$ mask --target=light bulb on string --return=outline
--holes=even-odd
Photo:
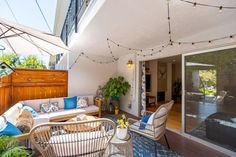
[[[223,7],[221,5],[219,8],[219,12],[222,13],[223,11]]]
[[[193,4],[193,8],[195,9],[197,5],[197,3],[195,1]]]

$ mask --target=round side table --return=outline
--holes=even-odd
[[[126,139],[125,140],[121,140],[116,137],[116,135],[113,137],[109,144],[105,154],[107,155],[105,156],[112,157],[118,156],[121,157],[119,156],[126,157],[133,157],[133,151],[132,138],[130,134],[128,134]]]

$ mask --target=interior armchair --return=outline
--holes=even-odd
[[[167,138],[165,134],[166,128],[166,123],[169,111],[171,110],[172,106],[174,103],[174,101],[171,101],[167,103],[160,106],[154,113],[147,111],[146,112],[144,116],[144,117],[149,114],[150,116],[147,122],[142,122],[142,120],[138,120],[130,118],[128,120],[131,125],[129,127],[130,131],[140,134],[155,141],[160,139],[163,135],[167,144],[168,148],[170,148]]]

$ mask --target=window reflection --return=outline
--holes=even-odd
[[[236,49],[228,49],[219,51],[193,55],[187,56],[185,58],[185,128],[185,132],[202,139],[213,143],[231,150],[236,151],[236,102],[235,98],[236,94]]]

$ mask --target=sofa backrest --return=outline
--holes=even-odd
[[[33,100],[29,100],[21,101],[20,103],[27,105],[33,108],[38,112],[40,111],[40,104],[47,103],[48,104],[51,102],[49,100],[51,99],[35,99]]]
[[[37,111],[39,112],[40,110],[40,104],[47,103],[47,104],[49,103],[58,102],[59,106],[60,109],[64,109],[64,97],[61,97],[57,98],[53,98],[43,99],[27,100],[20,102],[23,104],[25,104],[33,108]],[[94,96],[92,95],[88,95],[86,96],[76,96],[79,97],[88,97],[88,104],[90,105],[94,105]]]

